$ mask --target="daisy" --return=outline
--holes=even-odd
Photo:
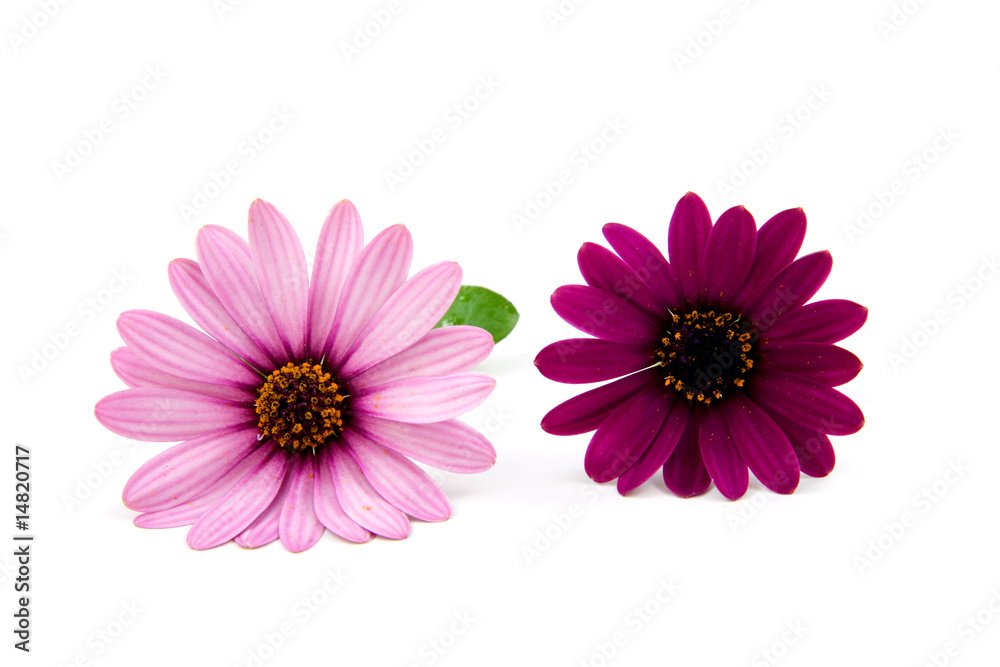
[[[594,432],[584,458],[585,472],[598,483],[616,479],[619,494],[627,495],[661,469],[667,487],[682,498],[705,493],[713,481],[725,498],[737,499],[747,492],[750,472],[775,493],[793,493],[801,472],[817,478],[831,473],[836,458],[828,435],[848,435],[864,426],[863,413],[851,399],[833,388],[854,378],[863,366],[855,355],[833,344],[857,331],[867,319],[867,308],[846,300],[809,301],[827,279],[833,262],[828,250],[795,259],[805,236],[806,218],[801,208],[781,211],[758,230],[750,213],[742,205],[725,211],[714,225],[702,199],[690,192],[677,203],[668,231],[669,262],[647,238],[625,225],[605,224],[603,234],[615,252],[593,243],[584,243],[577,258],[586,285],[560,286],[550,300],[560,318],[592,337],[561,340],[541,350],[534,363],[545,377],[562,383],[588,383],[621,378],[563,402],[543,418],[542,429],[557,436]]]
[[[301,242],[286,218],[266,201],[255,200],[249,210],[249,243],[223,227],[208,225],[199,231],[196,243],[198,262],[181,258],[169,263],[169,281],[184,310],[206,333],[167,315],[139,309],[122,313],[117,327],[126,345],[111,353],[112,369],[130,388],[104,397],[95,407],[96,418],[108,429],[127,438],[155,442],[183,441],[144,463],[125,485],[123,503],[140,514],[136,526],[158,528],[191,525],[186,540],[193,549],[208,549],[232,540],[243,547],[256,547],[279,539],[288,550],[299,553],[316,543],[327,530],[349,541],[366,542],[376,534],[396,540],[409,536],[409,517],[435,522],[450,517],[449,500],[429,476],[410,459],[452,472],[478,472],[492,467],[496,453],[484,436],[455,418],[482,403],[496,384],[489,376],[468,371],[488,356],[494,344],[490,333],[472,326],[434,328],[459,291],[462,271],[454,261],[435,264],[408,278],[413,249],[409,231],[402,224],[386,228],[365,246],[359,212],[346,199],[333,207],[322,228],[310,279]]]

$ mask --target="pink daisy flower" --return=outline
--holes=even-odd
[[[433,522],[446,520],[452,512],[446,495],[413,460],[447,471],[468,473],[486,470],[495,462],[495,450],[484,436],[456,418],[483,402],[496,385],[489,375],[467,372],[490,354],[494,342],[488,331],[468,326],[434,328],[458,294],[462,273],[456,262],[437,263],[408,278],[413,250],[409,231],[402,224],[386,228],[365,246],[358,210],[346,199],[333,207],[322,228],[310,279],[301,242],[286,218],[268,202],[255,200],[249,210],[249,243],[223,227],[210,225],[200,229],[196,243],[198,262],[179,258],[169,264],[169,281],[184,310],[206,333],[167,315],[139,309],[122,313],[117,327],[126,345],[111,353],[112,369],[130,388],[102,398],[95,407],[96,418],[108,429],[127,438],[153,442],[183,441],[142,464],[123,489],[123,503],[141,513],[133,522],[141,528],[191,527],[186,538],[192,549],[208,549],[232,540],[243,547],[257,547],[279,539],[289,551],[300,552],[315,544],[327,530],[351,542],[365,542],[377,535],[399,540],[410,535],[410,517]]]
[[[595,338],[577,338],[554,342],[539,353],[534,363],[545,377],[564,383],[588,383],[620,378],[555,406],[542,420],[542,429],[557,436],[594,432],[584,459],[585,472],[598,483],[617,479],[618,493],[628,494],[661,470],[667,488],[685,498],[706,492],[713,482],[725,497],[736,500],[748,490],[750,471],[770,490],[788,495],[798,486],[801,472],[818,478],[831,473],[836,458],[829,436],[855,433],[865,424],[861,409],[849,398],[834,388],[853,379],[863,367],[857,356],[833,344],[856,332],[866,321],[868,308],[839,298],[809,303],[831,272],[832,258],[827,250],[795,258],[805,237],[806,218],[801,208],[779,212],[758,230],[752,215],[742,205],[726,210],[713,225],[707,206],[690,192],[677,203],[667,235],[669,262],[650,240],[629,227],[611,222],[602,231],[614,251],[586,242],[577,255],[585,285],[562,286],[551,296],[552,307],[565,321]]]

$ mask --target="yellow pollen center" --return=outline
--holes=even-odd
[[[255,410],[258,416],[258,425],[261,438],[269,436],[281,447],[297,449],[315,448],[341,433],[343,425],[341,410],[345,397],[338,393],[339,386],[321,365],[308,362],[296,364],[290,362],[271,373],[259,389]]]

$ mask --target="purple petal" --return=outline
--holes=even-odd
[[[134,510],[145,512],[151,512],[179,505],[193,498],[217,481],[258,446],[256,425],[251,425],[233,429],[229,431],[214,433],[180,443],[146,461],[131,477],[125,485],[122,498],[125,505]]]
[[[324,353],[328,334],[332,328],[338,305],[347,277],[363,247],[363,227],[357,210],[349,200],[342,200],[333,207],[325,221],[317,244],[309,290],[308,318],[308,338],[310,355],[314,359],[321,359]]]
[[[357,336],[355,341],[344,355],[339,371],[339,376],[346,379],[400,353],[418,341],[437,324],[448,310],[458,293],[462,278],[462,269],[456,262],[442,262],[426,268],[416,274],[390,296]]]
[[[668,251],[672,268],[684,295],[690,301],[694,301],[698,296],[703,280],[703,257],[705,248],[712,226],[711,216],[703,200],[696,194],[689,192],[677,203],[669,225],[668,236]]]
[[[746,493],[749,483],[749,475],[747,465],[743,460],[724,421],[722,410],[716,408],[704,411],[701,419],[698,438],[700,450],[706,469],[722,495],[731,500],[736,500]]]
[[[701,456],[699,441],[700,422],[703,411],[691,409],[683,432],[676,446],[663,467],[663,476],[666,486],[675,494],[683,498],[688,498],[705,493],[711,486],[712,481]]]
[[[463,473],[481,472],[492,467],[496,460],[496,452],[486,437],[470,426],[458,420],[452,420],[423,424],[410,424],[369,417],[361,414],[354,416],[351,425],[380,445],[387,447],[415,460],[442,470]]]
[[[767,221],[758,231],[753,262],[745,282],[733,302],[740,309],[744,308],[771,280],[780,271],[792,262],[800,249],[806,233],[806,217],[801,207],[780,212]]]
[[[169,281],[176,297],[189,316],[206,332],[235,353],[260,370],[268,372],[276,367],[276,361],[259,348],[240,327],[219,300],[209,285],[197,262],[187,259],[175,259],[168,266]]]
[[[248,233],[252,265],[261,290],[263,301],[285,348],[295,360],[305,359],[306,320],[308,293],[308,270],[304,252],[298,236],[286,218],[272,204],[257,198],[251,205],[249,211]]]
[[[816,380],[798,376],[769,371],[762,369],[747,383],[749,396],[757,403],[769,410],[777,412],[807,429],[834,435],[847,435],[859,431],[864,426],[864,417],[859,407],[850,399],[838,391]]]
[[[297,456],[296,468],[291,471],[292,476],[289,490],[280,514],[279,533],[281,541],[287,550],[294,553],[300,553],[317,543],[325,531],[324,525],[320,522],[314,509],[315,457],[308,451]]]
[[[338,368],[344,354],[350,347],[359,333],[391,295],[405,282],[411,264],[413,251],[412,239],[408,230],[402,225],[394,225],[382,231],[361,251],[346,280],[339,301],[336,314],[325,345],[325,354],[331,367]]]
[[[328,460],[337,498],[347,516],[364,528],[376,534],[392,539],[403,539],[410,534],[410,524],[407,516],[379,495],[368,482],[355,461],[343,448],[331,448],[331,454]]]
[[[762,338],[762,346],[773,345],[779,340],[825,343],[835,343],[850,336],[862,327],[868,316],[867,308],[851,301],[835,299],[806,304],[783,315],[770,327]]]
[[[676,447],[685,429],[690,410],[686,400],[677,400],[677,394],[674,394],[667,417],[648,448],[630,468],[618,478],[617,487],[618,493],[624,496],[644,483],[661,469]],[[668,402],[672,398],[668,394]]]
[[[144,310],[129,310],[121,314],[117,321],[117,328],[122,338],[135,353],[145,361],[165,373],[197,382],[255,388],[261,384],[261,376],[221,343],[179,320],[160,313]]]
[[[215,504],[197,519],[187,535],[188,546],[196,550],[203,550],[215,547],[232,539],[239,534],[270,505],[280,489],[288,458],[285,452],[275,450],[271,456],[240,480]]]
[[[463,373],[442,377],[410,377],[363,389],[351,397],[351,410],[379,418],[410,423],[426,423],[442,421],[460,416],[481,404],[495,388],[495,379],[482,373]]]
[[[164,442],[185,440],[250,423],[256,423],[257,419],[252,407],[181,390],[149,387],[129,389],[111,394],[101,399],[95,407],[95,415],[100,423],[113,432],[126,438],[154,442]]]
[[[188,501],[171,508],[139,515],[133,520],[136,527],[155,529],[188,526],[215,504],[245,476],[259,466],[274,450],[269,447],[257,447],[228,472],[202,492]]]
[[[838,386],[850,381],[862,370],[863,364],[853,353],[832,344],[804,342],[783,342],[779,340],[761,350],[760,360],[764,369],[799,375],[817,380],[830,386]]]
[[[791,443],[797,457],[799,466],[802,472],[812,477],[825,477],[832,471],[835,465],[835,452],[828,436],[805,428],[789,420],[778,412],[768,410],[769,415],[782,430]]]
[[[658,317],[667,311],[660,306],[660,299],[641,281],[636,273],[621,259],[611,251],[595,243],[584,243],[578,253],[578,264],[582,275],[587,284],[620,297],[633,305]]]
[[[718,304],[727,304],[731,302],[745,282],[753,261],[756,245],[757,231],[753,216],[742,206],[737,206],[724,212],[711,230],[705,248],[703,260],[705,283],[705,287],[700,296],[709,303]]]
[[[266,305],[253,270],[250,251],[246,242],[230,230],[214,225],[208,225],[201,228],[196,239],[196,247],[202,271],[213,292],[239,327],[253,342],[256,346],[267,353],[272,360],[280,361],[289,359],[289,352],[282,343]]]
[[[778,273],[754,299],[745,311],[759,329],[764,332],[782,315],[807,302],[823,285],[830,273],[832,266],[832,257],[828,251],[820,251],[800,258]]]
[[[374,534],[363,528],[350,518],[344,511],[337,497],[329,460],[332,456],[330,447],[325,447],[319,452],[315,467],[315,475],[313,504],[317,517],[326,528],[336,535],[346,540],[357,543],[364,543],[373,539]]]
[[[657,360],[647,347],[609,342],[603,340],[587,338],[561,340],[549,345],[539,352],[534,362],[543,376],[559,382],[576,384],[601,381],[619,377],[649,367]]]
[[[585,472],[595,481],[601,483],[617,478],[628,470],[648,448],[667,417],[673,399],[667,396],[665,387],[654,385],[642,390],[616,408],[598,428],[591,440],[586,452],[584,462]]]
[[[768,488],[777,493],[791,494],[799,483],[799,466],[797,457],[786,435],[761,407],[740,393],[736,393],[718,407],[723,421],[740,455],[757,478]]]
[[[243,548],[257,548],[271,543],[279,539],[279,524],[281,513],[287,499],[291,483],[291,472],[287,468],[280,487],[272,502],[240,533],[233,538],[234,542]],[[293,459],[288,462],[289,469],[293,464]]]
[[[477,327],[459,325],[433,329],[408,348],[360,373],[351,379],[351,386],[358,389],[412,376],[445,376],[468,371],[488,357],[494,346],[493,337],[489,332]]]
[[[683,303],[684,297],[673,270],[658,248],[643,235],[630,227],[616,223],[609,223],[603,226],[604,236],[615,251],[633,270],[658,298],[657,302],[661,310],[679,308]]]
[[[390,449],[380,446],[353,430],[347,439],[347,448],[367,480],[378,494],[398,509],[418,519],[433,522],[445,521],[451,514],[450,504],[446,496],[432,479],[422,470],[405,457]]]
[[[179,389],[234,402],[252,404],[256,401],[257,395],[255,390],[232,386],[197,382],[170,375],[144,362],[132,349],[123,346],[111,352],[111,362],[114,372],[130,387],[153,387]]]
[[[607,292],[588,286],[572,285],[558,287],[551,297],[551,304],[558,315],[568,323],[584,333],[612,342],[628,344],[655,344],[662,336],[660,325],[650,314]]]
[[[594,430],[621,404],[646,387],[663,384],[663,378],[658,368],[652,368],[623,378],[580,394],[562,403],[551,410],[542,418],[541,429],[553,435],[576,435]]]

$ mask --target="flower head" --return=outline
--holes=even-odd
[[[541,428],[554,435],[573,435],[594,431],[583,462],[588,475],[598,483],[617,479],[618,493],[628,494],[661,469],[668,489],[685,498],[706,492],[713,481],[726,498],[737,499],[747,491],[750,471],[773,492],[793,493],[801,471],[815,477],[828,475],[835,463],[829,436],[858,432],[865,420],[855,402],[833,388],[854,378],[863,366],[855,355],[833,344],[857,331],[867,319],[867,308],[846,300],[827,300],[808,303],[829,276],[833,260],[826,250],[795,259],[805,236],[806,220],[802,209],[783,210],[758,229],[750,213],[741,206],[726,210],[714,224],[702,199],[690,192],[677,203],[668,231],[669,262],[647,238],[623,224],[605,224],[603,232],[614,252],[594,243],[583,244],[577,258],[586,285],[561,286],[551,297],[553,308],[565,321],[594,338],[573,338],[548,345],[534,360],[543,376],[564,383],[588,383],[621,378],[563,402],[544,417]]]
[[[185,311],[207,333],[161,313],[133,309],[120,315],[117,326],[126,345],[111,353],[112,368],[130,388],[104,397],[94,409],[99,422],[116,434],[143,441],[183,441],[144,463],[124,487],[123,503],[142,514],[134,520],[139,527],[156,528],[190,525],[188,545],[203,550],[231,540],[250,548],[278,540],[295,553],[313,546],[327,530],[349,541],[366,542],[376,534],[400,540],[410,533],[409,517],[438,522],[450,517],[450,503],[437,485],[412,459],[447,471],[478,472],[492,467],[495,450],[482,435],[456,418],[483,402],[496,384],[489,376],[468,371],[491,353],[493,341],[490,333],[469,325],[434,329],[458,293],[462,269],[454,262],[437,263],[408,278],[412,255],[411,235],[402,224],[387,228],[365,245],[358,211],[346,199],[333,207],[322,228],[310,278],[300,240],[286,218],[269,203],[256,199],[249,211],[249,243],[224,227],[203,226],[196,241],[198,262],[181,258],[169,263],[169,282]]]

